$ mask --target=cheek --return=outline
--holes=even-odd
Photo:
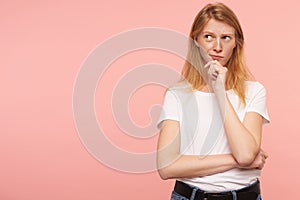
[[[199,42],[198,42],[201,47],[208,52],[213,48],[213,44],[205,42],[204,42],[200,40]]]
[[[230,59],[233,53],[234,48],[228,48],[230,49],[226,49],[224,56],[225,57],[224,61],[225,62],[221,64],[226,65]]]
[[[230,58],[232,54],[235,47],[235,45],[233,45],[229,46],[229,47],[225,49],[225,56],[228,60]]]
[[[228,60],[231,56],[233,52],[233,49],[229,49],[229,51],[228,49],[226,53],[226,57]]]

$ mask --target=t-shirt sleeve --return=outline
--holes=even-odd
[[[264,124],[266,124],[270,122],[269,114],[268,114],[266,102],[266,90],[264,86],[260,84],[258,84],[257,91],[252,98],[248,108],[246,111],[247,112],[255,112],[259,114],[264,118],[263,123]]]
[[[163,106],[161,111],[160,116],[157,122],[157,127],[160,129],[163,121],[168,119],[178,121],[180,121],[180,109],[179,111],[180,105],[178,99],[178,98],[174,92],[175,91],[168,90],[165,95],[164,100]]]

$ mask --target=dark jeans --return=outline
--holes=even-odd
[[[195,194],[198,192],[204,192],[204,191],[196,187],[188,185],[192,190],[192,193],[189,198],[180,194],[174,190],[172,193],[171,198],[171,200],[211,200],[209,199],[216,200],[241,200],[262,200],[260,192],[250,191],[246,191],[244,192],[245,189],[249,188],[254,185],[258,185],[259,188],[259,179],[258,181],[252,184],[251,185],[241,189],[227,192],[225,193],[231,193],[230,196],[224,196],[220,193],[214,193],[217,195],[212,195],[205,198],[198,198],[200,197]],[[208,193],[211,194],[213,193]]]

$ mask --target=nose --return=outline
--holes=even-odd
[[[222,45],[220,39],[219,38],[215,40],[214,49],[214,51],[218,53],[222,52]]]

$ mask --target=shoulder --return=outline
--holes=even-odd
[[[184,80],[185,81],[178,82],[169,88],[166,93],[166,98],[170,98],[174,101],[177,101],[179,104],[187,106],[188,104],[192,104],[194,105],[197,101],[197,96],[196,91],[192,88],[191,84]]]
[[[194,93],[192,86],[185,80],[181,81],[180,81],[174,84],[170,87],[168,89],[166,93],[170,95],[171,94],[177,97],[178,98],[183,98],[181,97],[186,96]]]
[[[246,81],[246,88],[249,89],[247,88],[252,89],[260,89],[265,88],[263,84],[257,81]]]
[[[257,81],[246,81],[246,98],[250,98],[259,94],[264,95],[265,97],[266,93],[266,90],[265,86],[261,83]]]
[[[169,89],[169,91],[173,91],[186,92],[192,92],[192,88],[191,84],[187,81],[186,80],[183,80],[179,81],[172,85]]]
[[[247,92],[257,92],[263,90],[265,90],[265,86],[261,83],[257,81],[246,81],[246,88]]]

